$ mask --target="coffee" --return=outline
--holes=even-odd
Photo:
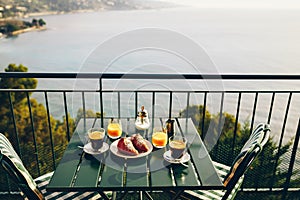
[[[95,131],[89,134],[89,138],[95,140],[104,138],[103,137],[103,136],[101,132],[99,131]]]
[[[181,140],[173,140],[171,141],[170,141],[169,145],[171,153],[171,156],[175,159],[176,159],[180,158],[183,154],[186,147],[186,145],[185,141]]]
[[[98,151],[101,147],[102,149],[105,134],[105,130],[101,128],[97,129],[96,128],[94,129],[90,129],[88,135],[89,139],[91,143],[91,145],[93,149],[93,150]]]

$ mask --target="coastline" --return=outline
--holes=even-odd
[[[85,10],[79,10],[68,12],[49,11],[33,13],[29,13],[25,15],[21,18],[6,18],[0,19],[1,21],[10,20],[21,20],[29,18],[33,18],[42,16],[53,15],[57,15],[69,13],[86,13],[98,11],[100,10],[87,9],[83,9]],[[14,31],[8,34],[0,34],[0,39],[10,37],[17,36],[20,34],[21,34],[34,31],[38,31],[47,30],[46,26],[32,26],[34,27],[30,27]],[[105,11],[103,10],[105,9],[101,10],[99,11]]]
[[[20,34],[34,31],[46,30],[48,28],[44,27],[46,26],[38,27],[34,26],[36,27],[32,27],[19,30],[15,31],[14,30],[11,34],[7,35],[6,36],[6,37],[9,36],[7,37],[12,36],[16,36]]]
[[[43,12],[39,12],[31,13],[27,13],[26,16],[25,14],[23,18],[37,17],[42,16],[51,15],[55,15],[60,14],[59,12],[55,11],[47,11]]]
[[[40,12],[30,13],[26,14],[23,18],[27,18],[36,17],[52,15],[57,15],[69,13],[86,13],[100,11],[104,11],[105,9],[100,10],[88,9],[85,9],[81,10],[76,10],[68,12],[56,11],[48,11]]]
[[[0,21],[13,20],[19,20],[21,21],[25,19],[38,17],[54,15],[73,14],[80,13],[84,13],[101,12],[117,10],[143,10],[156,9],[169,8],[176,7],[176,4],[170,3],[163,3],[160,1],[155,1],[150,3],[146,0],[147,1],[143,4],[135,4],[130,6],[127,4],[122,6],[118,5],[107,5],[103,7],[95,9],[83,9],[68,11],[45,11],[39,12],[25,13],[27,14],[17,16],[4,18],[0,18]],[[8,34],[0,34],[0,39],[2,38],[14,36],[25,33],[29,32],[34,31],[46,30],[47,28],[44,26],[36,26],[34,27],[29,27],[15,31],[12,32]]]

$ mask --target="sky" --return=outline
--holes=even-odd
[[[188,5],[198,7],[219,8],[260,8],[281,9],[300,9],[300,1],[298,0],[165,0],[163,1],[171,2],[182,5]]]

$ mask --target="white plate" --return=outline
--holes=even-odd
[[[102,148],[101,148],[97,151],[95,151],[93,150],[90,142],[86,144],[83,148],[83,150],[87,153],[92,155],[96,155],[101,154],[105,152],[109,149],[109,145],[107,143],[103,142],[103,144]]]
[[[190,155],[187,153],[184,154],[181,158],[182,159],[176,159],[174,160],[171,156],[171,151],[169,150],[170,151],[166,151],[163,155],[164,159],[168,162],[170,163],[177,164],[188,162],[190,159]]]
[[[110,145],[110,149],[112,153],[119,157],[126,158],[138,158],[146,156],[152,152],[153,148],[152,144],[147,140],[145,140],[146,144],[149,148],[149,150],[147,152],[141,153],[137,155],[128,155],[120,152],[118,149],[117,145],[120,139],[119,139],[115,141]]]

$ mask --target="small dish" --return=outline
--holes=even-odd
[[[163,155],[164,159],[168,162],[174,164],[179,164],[187,162],[190,160],[190,155],[187,153],[186,153],[179,159],[175,159],[171,157],[171,151],[169,150],[170,151],[166,151]]]
[[[96,155],[101,154],[105,152],[109,149],[109,145],[107,143],[103,142],[103,146],[97,151],[94,150],[91,145],[91,142],[87,143],[83,148],[84,152],[85,152],[92,155]]]

